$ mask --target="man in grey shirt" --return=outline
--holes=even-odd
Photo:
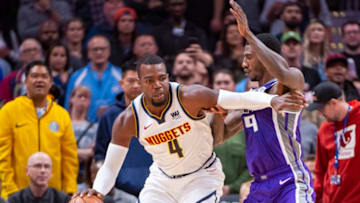
[[[67,21],[72,18],[71,9],[66,1],[44,0],[36,0],[35,2],[27,5],[22,6],[19,10],[18,17],[17,22],[18,20],[18,31],[21,38],[23,39],[32,37],[33,39],[37,35],[40,24],[49,19],[52,19],[60,23],[63,23]]]
[[[300,132],[301,134],[301,145],[303,154],[303,158],[305,158],[309,155],[311,154],[315,154],[316,148],[316,141],[318,129],[317,129],[316,125],[306,120],[301,120]]]
[[[1,197],[0,198],[0,203],[6,203],[8,202]]]

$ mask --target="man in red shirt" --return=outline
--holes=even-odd
[[[356,100],[345,102],[343,93],[339,86],[334,83],[328,82],[322,82],[314,88],[314,102],[309,106],[309,110],[319,110],[327,120],[320,127],[318,132],[315,173],[316,177],[314,186],[316,194],[316,202],[329,203],[337,203],[341,202],[352,203],[356,203],[360,201],[360,176],[358,174],[360,170],[360,102]]]

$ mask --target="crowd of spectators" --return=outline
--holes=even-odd
[[[68,200],[66,195],[90,187],[96,172],[103,163],[111,137],[112,125],[117,115],[121,113],[141,91],[135,67],[138,59],[150,54],[157,54],[165,59],[171,80],[185,85],[200,84],[213,88],[240,92],[258,87],[257,83],[248,79],[243,68],[248,65],[243,61],[246,41],[239,33],[234,17],[228,10],[229,6],[227,0],[13,0],[1,2],[0,12],[0,122],[0,172],[1,196],[11,202],[47,202],[47,198],[59,198],[57,202]],[[352,0],[335,1],[329,0],[237,0],[247,15],[250,27],[254,33],[270,32],[282,43],[281,52],[290,67],[296,67],[304,74],[305,84],[304,94],[308,103],[316,102],[313,91],[325,81],[332,82],[340,93],[328,99],[326,104],[343,113],[342,107],[348,104],[356,109],[360,94],[360,2]],[[304,110],[301,122],[303,157],[314,171],[315,188],[319,195],[318,201],[331,202],[328,195],[340,193],[334,188],[325,191],[323,182],[329,181],[326,173],[333,172],[324,165],[331,164],[336,160],[323,158],[328,151],[329,139],[333,139],[333,124],[340,131],[347,126],[337,126],[344,118],[334,118],[325,113],[323,107],[317,111]],[[242,201],[251,181],[246,165],[244,136],[242,132],[213,149],[222,161],[226,177],[223,191],[224,195],[223,201]],[[104,202],[135,202],[149,172],[152,158],[134,137],[123,167],[118,176],[115,187]],[[351,139],[360,137],[344,136],[340,151],[346,153],[352,143]],[[339,155],[339,168],[343,162],[356,156],[343,156]],[[42,170],[44,179],[39,183],[36,177]],[[343,175],[345,181],[355,185]],[[353,168],[346,164],[350,173]],[[356,190],[359,184],[350,187]]]

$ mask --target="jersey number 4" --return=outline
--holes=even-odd
[[[177,139],[172,139],[174,140],[170,140],[168,143],[169,149],[170,154],[177,153],[179,157],[180,158],[184,157],[183,152],[182,153],[183,149],[179,146]]]

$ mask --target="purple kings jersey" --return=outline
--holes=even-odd
[[[300,126],[301,112],[294,112],[278,113],[271,108],[265,108],[265,109],[254,111],[245,111],[242,117],[246,139],[246,158],[250,174],[254,176],[260,176],[272,170],[288,166],[293,173],[301,173],[306,170],[303,163],[301,160],[301,147],[300,145],[301,141],[299,128]],[[266,92],[278,82],[275,80],[268,81],[268,83],[254,91]]]

